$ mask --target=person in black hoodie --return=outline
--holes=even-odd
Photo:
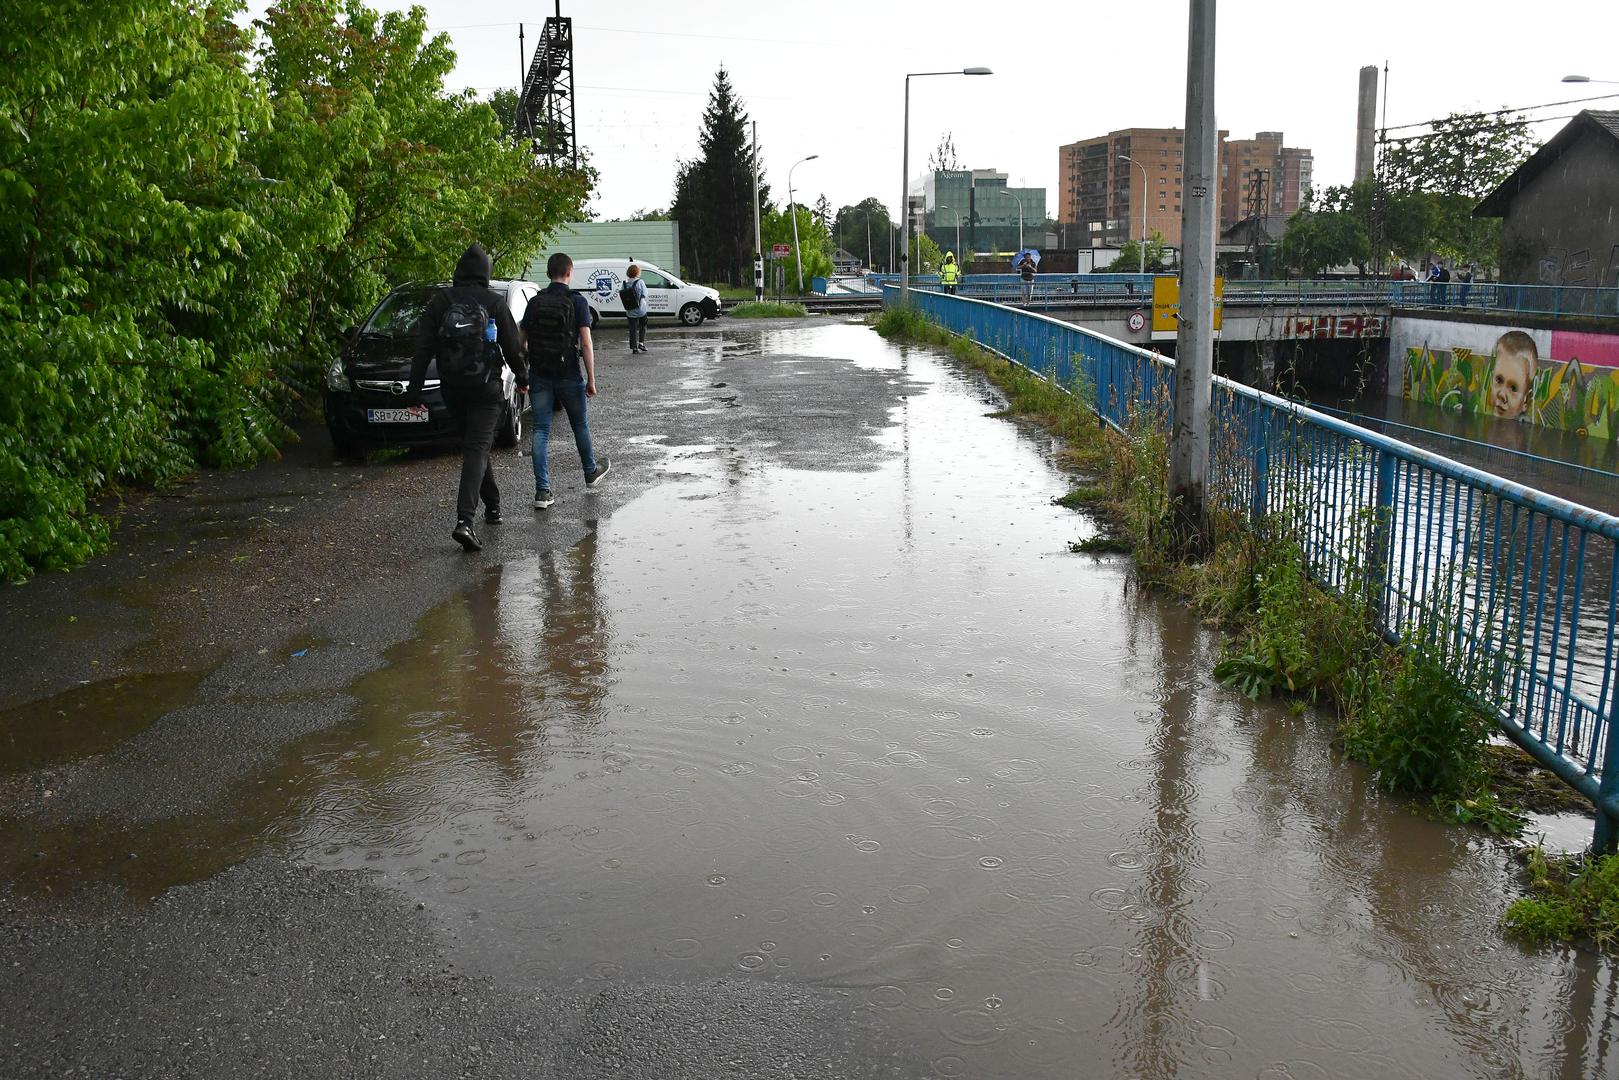
[[[469,552],[482,549],[473,527],[476,510],[481,497],[487,524],[500,523],[500,493],[494,478],[490,453],[504,402],[500,364],[511,367],[520,391],[527,391],[528,380],[518,330],[504,296],[489,288],[491,260],[481,245],[473,242],[459,259],[451,285],[441,289],[430,299],[418,327],[416,349],[407,393],[414,399],[420,396],[429,363],[438,358],[443,399],[461,432],[463,455],[453,539]],[[460,317],[481,308],[487,325],[475,327],[483,361],[466,369],[455,363],[453,378],[448,355],[462,347],[449,339],[457,332],[447,315],[467,326],[474,320]]]

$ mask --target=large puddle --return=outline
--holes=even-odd
[[[577,981],[741,975],[829,986],[890,1019],[938,1076],[1381,1078],[1616,1076],[1616,965],[1576,952],[1525,953],[1495,925],[1513,885],[1510,859],[1493,845],[1412,816],[1332,755],[1325,719],[1247,703],[1208,676],[1219,641],[1180,609],[1133,593],[1124,566],[1066,552],[1087,525],[1049,502],[1066,489],[1035,440],[986,412],[980,387],[925,351],[900,352],[861,328],[766,333],[763,354],[844,355],[920,382],[875,442],[846,448],[857,472],[761,468],[745,442],[667,445],[670,478],[602,520],[573,547],[491,569],[474,590],[432,611],[383,668],[355,683],[355,723],[305,746],[239,807],[239,828],[320,866],[376,869],[448,917],[460,961],[513,980]]]

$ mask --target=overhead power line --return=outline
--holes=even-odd
[[[1534,109],[1549,108],[1609,99],[1619,97],[1619,92],[1520,107],[1505,108],[1491,111],[1474,113],[1464,113],[1460,115],[1485,117],[1524,113]],[[1438,119],[1384,127],[1383,131],[1392,131],[1431,126],[1445,121]],[[1536,122],[1540,120],[1557,119],[1562,117],[1544,117],[1542,118],[1527,118],[1528,122]]]
[[[1504,122],[1499,123],[1480,125],[1463,129],[1454,129],[1438,132],[1381,139],[1382,143],[1397,144],[1476,134],[1519,127],[1518,123]],[[1523,122],[1529,124],[1571,119],[1579,114],[1564,114],[1531,119]]]

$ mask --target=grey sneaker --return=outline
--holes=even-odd
[[[599,458],[596,468],[586,474],[586,487],[595,487],[601,479],[606,476],[610,469],[610,460],[605,454]]]
[[[539,510],[547,509],[553,505],[555,501],[553,494],[549,488],[541,488],[536,491],[534,502],[534,509]]]

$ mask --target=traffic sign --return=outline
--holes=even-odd
[[[778,243],[773,245],[771,255],[776,258],[782,258],[791,255],[792,251],[791,245],[783,243]]]

